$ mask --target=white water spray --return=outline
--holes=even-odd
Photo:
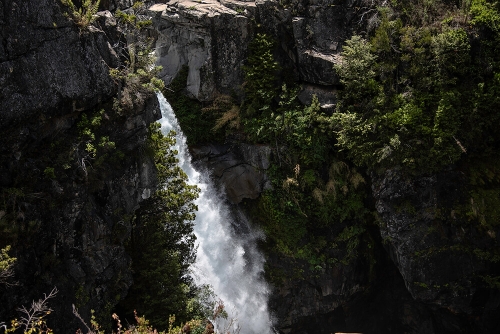
[[[158,95],[163,118],[160,120],[162,133],[167,135],[170,130],[176,130],[176,147],[180,166],[188,176],[190,184],[197,184],[201,190],[200,195],[196,202],[198,209],[196,216],[194,232],[198,243],[197,259],[193,269],[193,277],[197,285],[209,284],[213,289],[215,293],[224,303],[225,309],[228,313],[228,319],[235,319],[236,323],[229,330],[233,333],[238,330],[235,325],[239,325],[241,334],[270,334],[272,325],[267,306],[268,292],[268,287],[262,276],[264,264],[264,259],[255,246],[257,241],[261,236],[251,229],[246,219],[242,217],[231,223],[231,217],[227,206],[212,185],[206,173],[200,173],[192,167],[190,155],[187,150],[186,140],[179,126],[173,110],[162,94]],[[217,329],[222,330],[228,323],[216,323]]]

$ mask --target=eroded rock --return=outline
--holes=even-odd
[[[6,126],[28,120],[37,122],[42,115],[47,117],[61,114],[61,110],[67,113],[86,106],[92,106],[111,97],[116,91],[115,85],[109,74],[109,68],[106,63],[112,63],[114,56],[102,31],[95,29],[91,31],[80,31],[62,11],[62,3],[55,1],[43,0],[34,2],[9,0],[4,2],[1,34],[2,46],[0,52],[0,124]]]
[[[11,191],[22,195],[1,215],[2,245],[11,244],[17,258],[16,279],[21,284],[1,292],[0,319],[16,318],[15,310],[23,305],[27,306],[57,286],[59,293],[50,305],[56,315],[49,325],[57,332],[73,332],[83,325],[72,314],[72,304],[76,305],[85,319],[90,319],[90,309],[105,313],[110,312],[111,307],[126,295],[132,283],[131,261],[125,250],[124,243],[130,236],[132,215],[145,197],[156,189],[157,178],[153,159],[143,152],[149,124],[161,117],[156,96],[135,96],[136,100],[147,101],[134,110],[122,115],[113,114],[111,105],[118,88],[109,73],[110,67],[116,66],[119,60],[113,48],[120,35],[113,18],[109,12],[101,12],[95,26],[80,28],[64,15],[65,9],[60,1],[46,0],[15,1],[7,0],[0,4],[0,180],[2,198],[7,202],[12,200]],[[105,134],[115,147],[104,155],[93,157],[86,152],[77,122],[82,119],[81,114],[94,115],[97,106],[102,109],[100,128],[92,130],[101,135]],[[6,231],[3,227],[17,223],[20,232]]]

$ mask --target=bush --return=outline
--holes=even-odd
[[[63,5],[67,6],[70,11],[69,14],[75,23],[81,28],[85,28],[89,26],[96,19],[95,15],[98,11],[100,0],[82,0],[82,5],[78,9],[74,4],[72,0],[60,0]]]
[[[414,173],[432,172],[459,161],[466,154],[487,149],[493,142],[484,141],[484,131],[492,131],[489,120],[498,118],[496,98],[487,101],[485,88],[496,89],[495,77],[484,71],[486,64],[493,73],[500,71],[496,35],[485,35],[480,49],[471,47],[476,32],[465,26],[456,26],[452,28],[445,23],[437,30],[436,24],[419,26],[406,25],[393,13],[392,22],[386,12],[370,43],[357,35],[346,42],[342,55],[342,61],[336,68],[344,88],[340,93],[336,112],[331,119],[338,146],[358,165],[372,168],[401,166]],[[483,17],[493,17],[496,7],[483,1],[475,1],[471,7],[472,20],[478,25],[494,27],[495,19],[487,20]],[[479,13],[479,6],[483,6],[488,15]],[[482,112],[487,105],[491,111],[488,115]]]

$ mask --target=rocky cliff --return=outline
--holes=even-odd
[[[136,96],[133,110],[118,115],[110,110],[119,88],[109,69],[121,64],[114,47],[121,34],[109,12],[100,12],[94,25],[79,27],[73,21],[66,7],[54,0],[30,1],[7,0],[0,4],[0,182],[2,203],[0,209],[0,237],[2,248],[9,243],[12,247],[11,255],[17,258],[12,288],[1,286],[0,319],[7,320],[20,316],[14,311],[22,305],[28,305],[56,287],[59,291],[56,301],[50,304],[58,316],[49,324],[58,332],[73,331],[83,325],[71,314],[74,303],[84,318],[89,319],[91,309],[107,313],[126,294],[132,282],[131,261],[124,248],[124,242],[131,233],[130,219],[141,202],[157,189],[156,171],[151,157],[143,153],[149,124],[160,117],[156,96]],[[102,153],[94,154],[96,149]]]
[[[230,94],[241,93],[243,81],[242,67],[248,55],[248,44],[256,32],[262,31],[272,35],[279,43],[281,50],[279,57],[284,65],[290,69],[290,73],[303,83],[305,92],[304,101],[314,93],[318,95],[322,104],[328,106],[335,100],[330,86],[338,84],[338,79],[332,67],[337,62],[343,41],[357,29],[366,25],[364,19],[374,8],[374,4],[366,4],[362,1],[319,1],[305,5],[301,2],[279,3],[275,1],[219,1],[205,0],[203,1],[171,1],[153,6],[149,9],[155,17],[155,25],[160,33],[156,47],[159,65],[163,65],[163,71],[161,75],[167,84],[174,78],[184,64],[189,66],[187,89],[196,99],[203,101],[212,100],[216,93]]]

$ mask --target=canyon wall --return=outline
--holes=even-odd
[[[120,116],[110,111],[119,90],[116,80],[110,76],[110,68],[117,67],[120,61],[114,48],[121,35],[110,12],[100,12],[93,26],[79,27],[71,19],[67,9],[59,1],[47,0],[25,1],[7,0],[0,4],[0,182],[2,201],[0,216],[2,247],[9,243],[12,247],[10,255],[17,258],[12,286],[1,286],[0,319],[5,321],[19,316],[16,309],[42,297],[56,287],[59,292],[50,305],[57,315],[49,325],[57,332],[69,332],[84,326],[72,313],[73,303],[85,319],[90,319],[90,311],[110,313],[115,304],[126,295],[132,283],[131,260],[125,251],[124,243],[131,234],[131,218],[141,202],[153,193],[158,185],[153,158],[143,153],[149,124],[161,117],[155,94],[136,96],[134,109]],[[93,136],[113,145],[102,159],[96,159],[86,148],[82,133],[84,126],[93,131]],[[81,121],[83,113],[100,125],[98,129]]]

